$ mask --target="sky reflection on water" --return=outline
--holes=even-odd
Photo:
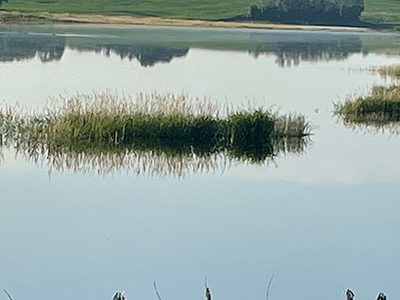
[[[397,58],[371,54],[365,57],[360,54],[354,55],[345,61],[312,63],[304,62],[299,68],[283,69],[274,64],[274,57],[263,57],[255,59],[243,53],[202,50],[193,49],[186,58],[166,65],[156,65],[153,69],[141,68],[138,64],[121,60],[116,56],[106,57],[66,50],[62,61],[43,65],[38,61],[5,63],[2,67],[6,76],[1,76],[0,87],[2,91],[2,100],[7,103],[18,103],[30,107],[44,107],[51,97],[56,98],[60,94],[64,96],[108,89],[122,94],[131,95],[141,92],[186,93],[194,97],[210,97],[211,101],[226,102],[239,106],[251,102],[255,102],[266,107],[272,106],[282,113],[297,112],[306,115],[315,128],[312,146],[305,155],[276,160],[279,168],[233,169],[226,175],[250,176],[262,179],[275,178],[306,182],[361,182],[393,180],[399,178],[396,165],[398,139],[388,133],[375,135],[353,132],[340,124],[332,117],[333,102],[344,101],[347,94],[367,92],[369,86],[375,83],[385,83],[379,75],[361,71],[359,69],[378,65],[395,63]],[[19,82],[24,82],[24,87],[20,89]],[[55,78],[63,78],[63,80],[52,80]]]
[[[164,298],[185,299],[197,299],[202,297],[203,281],[205,274],[216,299],[255,299],[264,297],[268,276],[276,274],[271,293],[271,299],[322,299],[342,299],[341,286],[350,287],[355,290],[359,298],[366,299],[381,289],[389,295],[397,295],[398,258],[398,199],[399,187],[398,182],[365,185],[323,184],[311,186],[295,183],[289,184],[279,181],[227,180],[218,176],[193,176],[182,181],[121,175],[107,178],[85,176],[71,173],[55,174],[48,180],[46,171],[27,164],[24,172],[10,170],[6,167],[1,169],[2,211],[1,226],[4,245],[1,249],[1,269],[5,271],[0,280],[7,289],[20,299],[80,299],[84,296],[102,299],[119,289],[125,289],[130,299],[154,299],[152,283],[155,279]],[[54,294],[53,298],[42,296],[45,292]]]
[[[343,100],[348,93],[367,91],[372,84],[385,82],[379,75],[359,70],[373,66],[394,63],[399,59],[371,53],[366,56],[358,53],[339,61],[302,62],[297,68],[280,68],[274,55],[261,56],[256,59],[244,52],[205,50],[192,47],[184,58],[176,58],[169,64],[157,64],[150,68],[143,68],[138,61],[121,60],[118,55],[105,56],[65,49],[62,59],[44,64],[38,59],[0,63],[0,100],[9,104],[18,102],[27,107],[43,107],[50,96],[109,90],[131,95],[141,92],[158,92],[187,93],[194,97],[210,97],[212,101],[227,102],[239,105],[253,100],[267,107],[274,105],[281,113],[296,112],[307,115],[314,127],[313,145],[301,156],[277,157],[275,166],[234,166],[223,173],[193,174],[183,179],[136,176],[122,172],[104,177],[76,174],[69,170],[49,176],[47,167],[34,165],[6,150],[0,166],[1,211],[0,216],[0,284],[16,299],[108,299],[118,290],[125,290],[127,299],[156,299],[152,286],[155,279],[163,299],[199,299],[203,297],[204,279],[206,275],[214,299],[264,299],[269,276],[275,275],[269,299],[343,299],[342,286],[354,289],[357,299],[372,299],[382,290],[393,300],[400,295],[397,280],[400,268],[398,228],[400,164],[398,159],[399,137],[387,133],[371,134],[349,130],[332,118],[333,102]]]

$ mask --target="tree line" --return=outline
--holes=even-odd
[[[342,23],[349,23],[358,21],[362,11],[364,10],[364,4],[363,0],[263,0],[263,3],[261,7],[255,6],[256,5],[250,7],[250,17],[254,20],[264,20],[278,22],[313,23],[331,23],[335,24]]]

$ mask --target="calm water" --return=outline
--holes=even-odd
[[[0,287],[5,289],[16,299],[110,299],[117,290],[125,290],[127,299],[157,299],[152,287],[155,280],[163,299],[203,299],[205,275],[214,299],[264,299],[269,278],[275,275],[268,299],[344,299],[342,287],[354,289],[357,299],[373,299],[382,290],[392,299],[400,297],[399,219],[400,203],[400,138],[388,132],[370,132],[346,128],[332,116],[333,102],[344,101],[346,95],[366,92],[372,84],[389,84],[376,73],[365,71],[373,67],[397,63],[400,55],[400,36],[390,34],[172,28],[132,27],[59,26],[55,27],[0,27],[0,100],[5,104],[19,103],[29,109],[41,108],[52,99],[108,90],[121,95],[135,95],[140,92],[183,93],[237,106],[253,102],[285,113],[294,112],[306,115],[313,126],[312,142],[302,155],[281,155],[262,166],[235,162],[195,172],[187,168],[182,176],[145,172],[138,175],[128,169],[98,177],[96,165],[85,172],[76,172],[66,164],[63,172],[49,168],[46,161],[36,164],[4,148],[0,169]]]

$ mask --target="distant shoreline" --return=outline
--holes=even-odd
[[[153,17],[140,17],[119,15],[80,14],[58,13],[44,13],[32,14],[1,10],[0,13],[0,24],[47,24],[51,23],[72,24],[97,24],[130,25],[176,26],[193,27],[226,28],[240,28],[263,29],[297,30],[320,31],[355,32],[364,32],[369,31],[372,29],[359,27],[335,26],[302,25],[288,24],[282,24],[258,22],[220,21],[195,20],[189,19],[172,19]]]

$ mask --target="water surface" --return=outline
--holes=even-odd
[[[263,299],[270,276],[275,275],[269,299],[343,299],[342,287],[354,289],[357,299],[372,299],[382,290],[393,300],[400,295],[397,280],[400,267],[397,250],[399,246],[398,229],[400,166],[398,158],[399,137],[388,132],[368,132],[349,129],[332,117],[333,102],[343,101],[348,93],[365,93],[372,84],[389,84],[377,74],[366,70],[376,66],[398,62],[399,36],[385,33],[351,33],[138,27],[57,26],[23,27],[11,26],[0,29],[0,100],[5,104],[19,103],[29,109],[40,108],[53,99],[71,95],[109,90],[122,95],[134,95],[140,92],[186,93],[194,97],[206,97],[216,102],[247,106],[249,102],[273,108],[281,113],[296,112],[307,116],[313,127],[312,144],[300,155],[281,155],[263,166],[232,162],[226,167],[187,173],[183,176],[118,171],[99,177],[96,172],[77,172],[66,167],[62,173],[49,168],[46,163],[36,164],[4,148],[0,169],[1,209],[0,218],[0,284],[16,299],[108,299],[118,290],[125,290],[127,299],[156,299],[152,286],[155,279],[163,299],[199,299],[203,297],[205,275],[215,299]]]

